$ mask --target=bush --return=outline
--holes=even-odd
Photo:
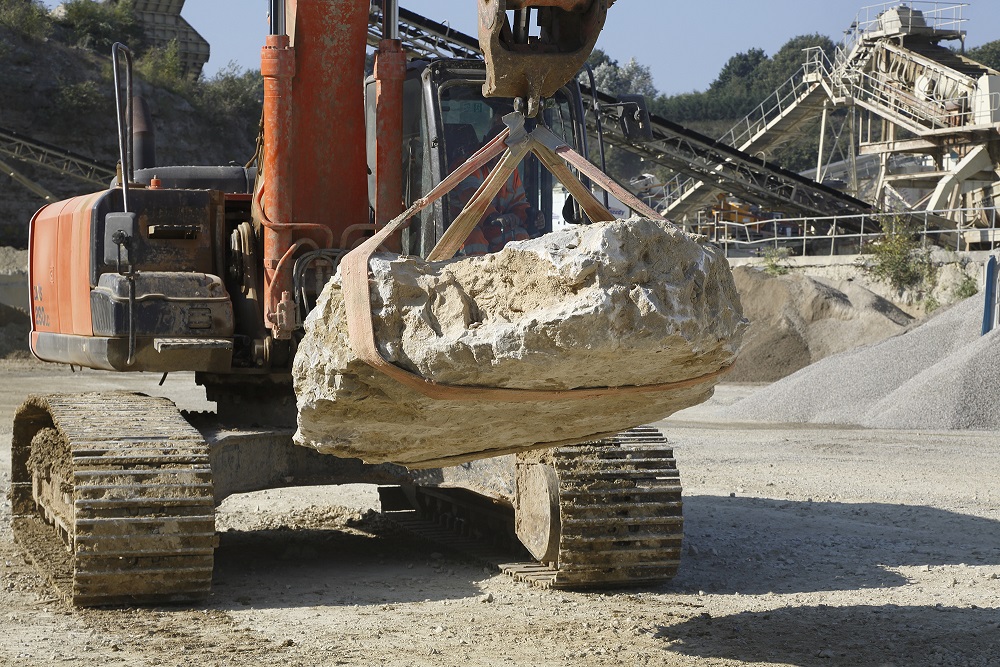
[[[977,279],[970,275],[966,274],[954,289],[954,295],[957,300],[962,300],[976,295],[979,291]]]
[[[38,0],[0,0],[0,26],[22,35],[39,40],[47,38],[52,29],[52,22],[48,12],[42,3]]]
[[[883,235],[875,241],[865,246],[861,267],[863,271],[874,279],[888,284],[899,292],[909,289],[917,289],[933,283],[935,276],[928,249],[922,248],[917,236],[918,224],[911,216],[896,216],[883,221]]]
[[[103,108],[106,102],[106,98],[97,82],[90,80],[79,83],[61,86],[58,99],[58,108],[61,113],[68,118],[76,118],[94,113]]]
[[[104,55],[109,55],[114,42],[122,42],[136,53],[142,48],[143,32],[135,16],[132,0],[121,0],[112,4],[95,2],[95,0],[71,0],[65,4],[62,16],[58,19],[58,23],[69,30],[71,42],[80,47],[89,49]]]
[[[243,70],[235,63],[231,62],[228,66],[209,79],[203,81],[199,84],[196,105],[215,122],[225,124],[234,120],[257,127],[262,112],[263,98],[263,78],[259,70]]]
[[[787,264],[782,263],[790,256],[790,251],[786,248],[769,248],[763,253],[764,261],[764,271],[766,274],[774,277],[788,274],[790,269]]]
[[[151,85],[162,88],[189,99],[193,96],[194,82],[183,74],[177,41],[171,41],[166,47],[150,49],[136,59],[134,66],[134,73]]]
[[[940,302],[933,296],[929,296],[923,301],[925,315],[930,315],[937,311],[941,306]]]

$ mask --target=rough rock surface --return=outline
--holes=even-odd
[[[746,326],[729,267],[720,254],[670,224],[636,218],[549,234],[539,239],[514,243],[495,255],[429,263],[418,258],[379,254],[371,260],[372,307],[379,350],[387,359],[426,378],[443,384],[547,390],[670,383],[710,374],[732,363]],[[430,399],[373,370],[350,350],[339,281],[329,283],[306,323],[306,334],[297,352],[294,374],[299,413],[298,443],[337,455],[425,468],[550,444],[579,442],[659,419],[710,397],[715,379],[687,389],[631,394],[612,394],[592,399],[503,402]]]

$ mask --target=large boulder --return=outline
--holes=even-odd
[[[448,385],[545,390],[656,385],[712,376],[691,386],[644,391],[615,391],[586,399],[536,397],[530,401],[433,399],[390,378],[357,358],[350,345],[340,281],[330,281],[307,320],[293,370],[299,415],[296,442],[330,454],[415,467],[436,467],[526,449],[585,441],[659,419],[709,398],[718,377],[712,375],[733,363],[746,325],[728,265],[720,253],[669,223],[636,218],[581,227],[511,244],[497,254],[430,263],[415,257],[376,254],[370,262],[371,306],[378,349],[387,360],[425,378]]]

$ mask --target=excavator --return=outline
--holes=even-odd
[[[216,541],[214,510],[229,495],[276,487],[364,482],[381,485],[382,510],[414,513],[474,536],[486,525],[509,536],[530,558],[503,567],[512,575],[544,587],[611,587],[666,582],[678,569],[682,536],[681,485],[672,452],[659,431],[643,426],[591,443],[470,461],[458,467],[421,470],[325,455],[292,443],[296,409],[290,370],[305,319],[323,286],[352,249],[375,237],[388,250],[427,257],[459,221],[445,191],[457,180],[449,165],[461,134],[483,139],[496,116],[506,117],[510,129],[470,159],[469,170],[495,156],[514,129],[545,128],[554,152],[571,157],[586,151],[582,104],[572,82],[596,42],[612,0],[477,0],[483,59],[408,60],[395,30],[399,10],[394,0],[379,2],[384,23],[372,77],[363,77],[370,3],[355,0],[271,0],[269,33],[260,58],[265,90],[261,141],[252,166],[158,166],[147,123],[132,94],[130,50],[118,43],[113,50],[120,153],[119,173],[111,188],[43,206],[30,226],[31,351],[43,361],[121,372],[193,372],[216,412],[185,414],[165,398],[122,392],[30,396],[17,411],[13,427],[11,497],[15,540],[61,595],[80,606],[177,603],[201,600],[210,592]],[[569,191],[591,220],[609,216],[576,173],[581,173],[648,217],[657,216],[581,160],[560,166],[529,157],[518,164],[530,204],[543,221],[551,221],[553,176],[574,182]]]

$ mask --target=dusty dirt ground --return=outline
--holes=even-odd
[[[534,590],[454,554],[400,533],[368,511],[378,504],[373,488],[352,486],[270,491],[228,499],[219,512],[220,543],[211,599],[201,607],[77,611],[56,600],[11,541],[9,504],[0,508],[0,665],[468,665],[472,667],[499,665],[999,665],[1000,654],[1000,433],[938,433],[727,424],[713,421],[713,408],[747,394],[747,386],[724,385],[712,401],[659,424],[673,443],[684,483],[687,547],[679,576],[667,586],[613,593],[584,593]],[[207,407],[186,374],[172,375],[158,388],[158,377],[79,373],[29,362],[7,361],[0,365],[0,485],[6,493],[10,478],[9,439],[12,412],[26,393],[123,387],[168,395],[190,410]]]

